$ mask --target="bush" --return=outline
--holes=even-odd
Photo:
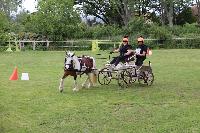
[[[172,38],[172,34],[170,30],[169,30],[165,27],[161,26],[163,27],[157,25],[153,25],[148,29],[150,33],[150,37],[156,39],[161,40],[159,41],[164,41],[168,39],[171,39]]]
[[[93,38],[97,39],[97,38],[101,39],[106,38],[111,38],[112,36],[119,35],[121,33],[121,29],[120,28],[116,26],[112,26],[108,25],[107,26],[101,25],[97,25],[99,26],[96,26],[92,28],[93,34]]]
[[[139,34],[145,34],[145,29],[149,28],[148,27],[148,24],[146,24],[144,19],[139,17],[137,18],[135,18],[130,21],[125,29],[124,33],[126,34],[130,34],[134,35]]]
[[[6,46],[6,43],[5,42],[9,40],[9,36],[8,33],[4,33],[0,31],[0,46]]]
[[[200,27],[198,27],[196,23],[192,24],[190,24],[186,23],[183,27],[181,31],[182,31],[182,34],[181,35],[185,37],[188,36],[189,37],[193,37],[191,36],[195,37],[193,36],[199,36],[200,32]]]

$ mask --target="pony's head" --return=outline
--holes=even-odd
[[[73,63],[74,65],[73,58],[75,54],[74,52],[68,51],[66,52],[65,63],[65,69],[73,69]]]
[[[70,51],[66,51],[66,57],[72,57],[76,54],[75,53]]]

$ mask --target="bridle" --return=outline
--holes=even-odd
[[[68,65],[70,67],[66,69],[66,67],[64,68],[67,70],[73,70],[74,68],[74,63],[73,59],[69,62],[71,63],[67,64],[66,63],[67,59],[65,62],[65,66]],[[73,58],[74,54],[73,56],[72,54],[71,58]]]

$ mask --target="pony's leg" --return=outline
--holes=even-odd
[[[73,91],[78,91],[79,90],[77,86],[77,80],[76,82],[77,76],[78,75],[74,76],[74,86]]]
[[[86,87],[91,88],[89,87],[93,86],[93,84],[91,80],[91,79],[93,75],[92,76],[90,72],[88,75],[88,79],[87,77],[88,81],[88,86]]]
[[[89,80],[88,76],[82,85],[82,88],[85,88],[88,83],[88,78]]]
[[[68,76],[65,72],[64,74],[60,81],[59,90],[61,92],[63,92],[64,84],[64,79]]]
[[[98,71],[96,70],[92,71],[91,75],[92,74],[91,78],[93,79],[91,80],[90,80],[92,84],[92,86],[96,87],[94,86],[96,86]]]
[[[59,91],[62,92],[63,92],[63,86],[64,80],[65,79],[61,78],[59,87]]]
[[[96,79],[97,71],[92,71],[92,72],[88,74],[88,80],[89,82],[88,87],[94,86],[92,87],[96,86]]]

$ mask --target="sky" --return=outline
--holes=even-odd
[[[36,11],[35,5],[36,7],[37,3],[37,2],[34,1],[36,0],[24,0],[23,5],[22,3],[22,8],[24,8],[26,10],[30,11],[31,13],[35,11]]]

